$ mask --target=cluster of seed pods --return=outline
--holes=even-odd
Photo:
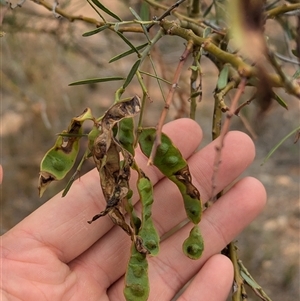
[[[90,109],[86,109],[82,114],[72,119],[68,129],[60,134],[55,144],[46,154],[41,163],[39,183],[40,196],[52,181],[63,179],[73,166],[79,152],[79,141],[82,136],[82,125],[85,120],[92,120],[95,124],[89,135],[89,148],[87,149],[80,165],[68,184],[64,194],[69,190],[84,160],[89,157],[93,158],[100,177],[100,184],[107,204],[103,211],[96,215],[88,222],[91,223],[103,216],[108,215],[114,223],[121,227],[131,238],[132,242],[130,255],[125,276],[124,295],[127,301],[146,301],[149,295],[148,264],[147,257],[159,254],[159,237],[152,219],[153,189],[151,181],[139,167],[134,159],[136,140],[137,139],[141,149],[145,156],[149,157],[154,143],[156,132],[154,128],[140,128],[137,138],[135,135],[134,118],[140,111],[140,99],[136,96],[132,98],[117,102],[109,108],[102,118],[96,119],[92,116]],[[177,148],[173,144],[170,138],[162,134],[161,143],[158,147],[153,164],[169,179],[176,184],[182,196],[187,216],[194,225],[191,230],[189,236],[183,243],[183,251],[190,259],[197,259],[201,256],[203,249],[203,240],[198,227],[201,217],[202,210],[199,192],[193,184],[188,165]],[[142,207],[140,217],[135,211],[131,200],[133,191],[129,183],[130,177],[133,170],[138,174],[136,185]],[[130,223],[126,222],[125,215],[129,215]]]

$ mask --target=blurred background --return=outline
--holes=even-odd
[[[23,5],[12,10],[2,4],[1,11],[1,98],[1,161],[4,171],[4,179],[1,188],[1,234],[6,232],[50,198],[64,188],[66,182],[52,183],[41,200],[38,196],[37,184],[40,162],[47,150],[53,146],[57,134],[67,127],[72,117],[78,115],[87,107],[91,108],[94,116],[101,116],[114,100],[114,92],[121,86],[120,82],[103,83],[69,87],[70,83],[82,79],[117,75],[126,77],[135,59],[131,57],[109,64],[109,59],[128,48],[121,39],[116,39],[113,33],[106,31],[90,37],[81,37],[84,32],[92,30],[95,26],[79,21],[71,22],[65,18],[55,18],[52,12],[33,2],[27,0]],[[268,203],[263,213],[237,238],[240,258],[253,276],[273,300],[300,300],[299,278],[300,212],[299,181],[299,143],[294,144],[295,134],[286,140],[262,167],[261,164],[268,153],[278,142],[299,125],[300,116],[299,107],[299,100],[287,94],[281,89],[277,91],[288,104],[289,110],[282,109],[275,101],[269,110],[262,115],[258,115],[258,105],[254,103],[243,110],[243,118],[234,117],[231,128],[243,131],[252,137],[256,146],[257,155],[255,161],[243,176],[248,175],[256,177],[265,185],[268,195]],[[203,57],[201,66],[203,74],[203,99],[198,105],[196,119],[205,132],[202,147],[211,142],[211,130],[214,99],[213,95],[219,70],[207,59]],[[164,77],[171,80],[180,56],[184,49],[184,41],[176,37],[167,37],[155,47],[154,59]],[[188,85],[190,72],[186,70],[170,111],[169,120],[188,116],[189,104]],[[145,124],[154,126],[157,122],[164,104],[153,80],[145,80],[151,89],[152,102],[147,105]],[[59,7],[72,15],[80,15],[99,18],[93,9],[83,1],[71,0],[60,3]],[[285,54],[286,38],[278,24],[269,20],[266,29],[279,52]],[[125,19],[129,20],[133,18],[124,1],[107,1],[102,2]],[[137,83],[133,82],[128,88],[123,97],[141,93]],[[300,67],[285,62],[287,68],[292,74]],[[83,173],[94,167],[92,160],[85,163]],[[241,99],[245,101],[250,96],[251,88],[247,88]],[[127,34],[132,40],[139,44],[139,36]],[[139,1],[129,1],[131,6],[138,9]],[[259,300],[249,290],[249,300]],[[83,148],[87,141],[82,139]],[[87,122],[86,131],[91,126]],[[166,92],[169,86],[164,86]]]

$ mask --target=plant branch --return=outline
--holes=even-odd
[[[277,61],[274,54],[271,50],[268,50],[268,58],[270,62],[274,68],[277,72],[277,73],[280,77],[284,87],[288,92],[294,92],[296,97],[300,98],[300,87],[296,80],[290,80],[286,75]]]
[[[234,242],[232,242],[227,246],[228,250],[228,255],[233,264],[234,270],[234,281],[235,289],[232,296],[232,300],[234,301],[247,300],[247,295],[245,290],[244,281],[240,274],[240,268],[238,262],[237,251],[237,247],[236,247]]]
[[[193,55],[194,57],[193,62],[191,68],[190,66],[191,71],[190,82],[190,118],[194,120],[195,120],[196,117],[197,101],[201,102],[202,98],[202,73],[200,64],[201,54],[201,50],[199,47],[196,51],[195,49]],[[199,100],[196,99],[199,97]]]
[[[216,153],[214,162],[214,166],[212,178],[212,187],[211,198],[209,202],[208,203],[207,207],[211,206],[215,201],[217,197],[215,192],[216,190],[216,177],[221,161],[221,153],[224,146],[224,140],[229,130],[231,120],[236,110],[238,101],[244,91],[246,84],[246,78],[242,78],[240,82],[235,95],[232,101],[231,105],[229,109],[226,113],[226,118],[224,122],[223,126],[220,131],[219,139],[218,143],[215,147]]]
[[[173,11],[172,14],[173,15],[179,19],[181,20],[185,20],[203,27],[203,28],[207,27],[206,25],[202,23],[202,20],[192,18],[188,17],[187,16],[176,11]],[[165,10],[165,11],[169,9],[168,6],[164,5],[157,1],[153,0],[143,0],[146,2],[152,7],[157,8],[155,9],[160,9]]]
[[[78,21],[83,21],[83,22],[96,25],[96,27],[100,27],[107,23],[104,22],[93,18],[92,18],[81,15],[74,15],[70,14],[63,10],[57,7],[53,8],[53,4],[50,3],[44,0],[37,0],[39,1],[31,0],[34,2],[44,7],[50,11],[53,11],[66,19],[71,22]],[[138,26],[121,26],[118,31],[121,32],[128,32],[143,33],[142,27]],[[114,25],[116,24],[112,24],[108,29],[114,30]]]
[[[192,41],[196,45],[201,46],[204,50],[208,52],[212,55],[218,60],[223,63],[228,63],[232,65],[238,72],[241,77],[250,78],[256,78],[259,73],[257,68],[246,63],[241,57],[236,54],[229,53],[221,49],[214,43],[210,37],[206,38],[201,37],[196,35],[192,30],[182,28],[176,21],[169,21],[165,19],[160,22],[161,27],[165,30],[166,34],[179,36],[188,41]],[[268,73],[267,76],[269,82],[272,87],[283,87],[287,88],[286,83],[284,79],[280,74],[272,74]],[[300,88],[299,84],[296,83],[288,86],[287,92],[300,98],[299,94]]]
[[[148,160],[148,165],[152,165],[153,164],[156,153],[158,147],[161,143],[161,138],[162,128],[164,124],[170,106],[172,102],[175,91],[178,85],[179,80],[182,69],[185,62],[187,58],[190,54],[191,53],[193,48],[193,44],[192,41],[188,41],[187,45],[184,52],[183,53],[180,58],[180,60],[174,75],[173,83],[171,87],[167,96],[165,104],[163,109],[158,123],[156,127],[156,134],[151,153]]]
[[[269,296],[265,293],[261,286],[256,282],[243,264],[241,260],[237,260],[237,262],[239,266],[239,271],[240,277],[242,277],[246,283],[248,285],[249,285],[254,292],[261,300],[266,301],[272,301]]]
[[[276,8],[271,9],[267,11],[266,12],[266,17],[269,18],[275,18],[277,16],[291,11],[298,10],[300,9],[300,4],[292,4],[288,5],[284,4],[285,5],[274,7]]]
[[[177,2],[167,9],[166,10],[163,14],[158,17],[156,17],[152,18],[156,21],[160,21],[166,17],[171,14],[171,13],[175,8],[179,7],[180,4],[186,1],[187,0],[178,0]],[[154,24],[151,24],[147,26],[147,30],[149,31],[150,29]]]

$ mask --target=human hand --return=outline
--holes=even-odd
[[[105,202],[100,188],[98,172],[94,169],[75,182],[64,199],[60,194],[55,196],[13,228],[2,236],[1,243],[2,269],[1,282],[2,300],[42,301],[47,300],[55,301],[72,300],[86,301],[101,300],[124,300],[123,293],[124,276],[129,255],[131,241],[124,231],[113,224],[108,217],[103,217],[90,225],[86,221],[105,208]],[[186,258],[182,252],[182,243],[188,235],[191,225],[184,226],[179,231],[161,242],[160,253],[155,257],[149,257],[150,300],[171,300],[176,294],[191,278],[195,276],[190,285],[178,300],[225,300],[229,293],[233,279],[233,270],[230,259],[218,253],[232,240],[259,214],[265,204],[266,196],[264,188],[258,180],[248,177],[239,181],[211,207],[204,212],[200,225],[205,248],[201,258],[195,261]],[[188,119],[181,119],[165,125],[164,131],[173,141],[188,161],[194,184],[200,191],[204,203],[210,198],[215,151],[213,142],[198,152],[194,152],[201,140],[202,132],[196,123]],[[154,189],[153,220],[161,236],[185,219],[185,213],[181,196],[174,184],[167,179],[154,167],[147,167],[147,159],[138,151],[136,157],[139,165],[155,185]],[[254,158],[254,146],[249,137],[240,132],[229,132],[225,139],[225,144],[222,150],[222,163],[219,168],[216,180],[216,191],[220,191],[232,182],[247,168]],[[133,200],[138,211],[141,210],[136,193]],[[133,172],[131,182],[133,187],[137,177]]]

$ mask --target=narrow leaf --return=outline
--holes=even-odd
[[[141,18],[133,8],[129,7],[129,9],[134,16],[137,20],[142,21],[142,19]]]
[[[92,0],[92,1],[96,6],[109,15],[114,18],[118,20],[118,21],[122,21],[122,19],[111,11],[101,3],[97,0]]]
[[[133,50],[135,49],[131,49],[118,55],[110,59],[109,63],[116,61],[133,53],[137,51]],[[140,50],[144,48],[149,44],[147,43],[145,43],[141,45],[134,47],[138,50]]]
[[[278,94],[274,93],[274,97],[273,95],[274,98],[278,103],[280,105],[286,109],[288,110],[288,105],[286,103]]]
[[[133,8],[129,7],[129,9],[136,19],[140,21],[144,21],[142,19]],[[143,28],[144,33],[146,36],[148,41],[150,41],[150,39],[147,29],[145,25],[141,24],[142,30]]]
[[[100,17],[103,21],[105,24],[106,22],[106,21],[104,17],[99,11],[91,2],[92,1],[88,0],[87,1],[89,4]]]
[[[91,84],[95,83],[104,82],[113,81],[124,80],[124,77],[120,77],[114,76],[116,77],[108,77],[98,78],[82,80],[74,82],[69,84],[69,86],[82,85],[87,84]]]
[[[140,57],[140,54],[134,45],[121,33],[121,32],[117,31],[116,32],[122,39],[132,50],[138,54],[138,57]]]
[[[172,82],[169,81],[163,78],[157,76],[153,74],[143,71],[140,70],[141,75],[142,74],[145,74],[146,75],[154,78],[158,80],[166,83],[170,85],[172,85]]]
[[[212,1],[212,2],[206,9],[203,14],[203,18],[205,18],[210,12],[214,4],[214,1]]]
[[[244,271],[240,271],[240,273],[242,277],[246,282],[248,285],[255,289],[261,289],[261,286],[252,278],[247,275]]]
[[[261,164],[261,166],[265,164],[275,151],[282,145],[285,140],[286,140],[295,133],[300,130],[300,126],[298,127],[292,131],[287,135],[276,145],[275,145],[267,155]]]
[[[224,89],[226,86],[228,81],[228,77],[229,67],[228,65],[224,65],[224,66],[220,73],[217,84],[217,89],[220,90]]]
[[[82,35],[84,37],[90,36],[98,33],[108,28],[109,27],[111,26],[108,24],[106,24],[92,31],[87,32]]]
[[[149,4],[143,1],[140,8],[140,16],[143,21],[149,20],[150,13]]]
[[[141,61],[142,60],[137,60],[132,67],[126,79],[124,84],[123,85],[124,90],[129,84],[132,80],[134,76],[140,65]]]
[[[203,38],[207,38],[212,32],[212,31],[211,27],[206,27],[203,32]]]
[[[292,77],[293,79],[297,79],[300,78],[300,67],[294,74]]]

